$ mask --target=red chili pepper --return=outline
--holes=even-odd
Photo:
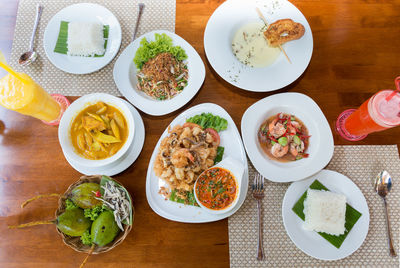
[[[277,142],[279,141],[272,136],[269,136],[269,138],[275,142]]]
[[[97,196],[95,197],[101,197],[101,195],[100,191],[96,191],[95,195]]]

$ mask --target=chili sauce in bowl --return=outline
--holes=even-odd
[[[196,200],[200,207],[213,214],[221,214],[227,212],[235,206],[238,200],[240,192],[240,185],[244,170],[243,164],[240,162],[232,158],[227,158],[218,164],[206,170],[199,175],[194,186],[194,193]]]

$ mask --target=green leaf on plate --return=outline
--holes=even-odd
[[[67,44],[68,34],[68,23],[70,22],[62,21],[61,21],[60,25],[60,29],[56,45],[54,49],[54,52],[62,54],[67,54],[68,50]],[[109,25],[104,25],[103,32],[105,40],[104,47],[105,48],[107,47],[109,32]],[[103,57],[105,53],[101,55],[96,55],[93,57]]]
[[[195,206],[199,206],[196,201],[195,199],[194,192],[192,191],[186,191],[187,200],[185,203],[185,200],[180,198],[176,193],[176,191],[175,189],[171,191],[171,194],[169,200],[175,202],[190,205]]]
[[[337,248],[341,248],[340,247],[355,224],[361,216],[362,214],[348,204],[346,204],[345,228],[346,230],[344,234],[339,236],[332,235],[322,232],[318,232],[319,236],[320,235],[330,243]],[[305,217],[303,210],[304,210],[304,201],[307,196],[307,191],[306,191],[295,204],[292,209],[295,213],[297,215],[304,221]],[[330,191],[324,185],[317,180],[316,180],[308,187],[311,189],[317,190],[321,190]]]

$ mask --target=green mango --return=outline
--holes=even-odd
[[[74,188],[71,192],[71,196],[70,197],[73,202],[79,207],[84,209],[93,208],[98,205],[100,205],[103,203],[99,200],[95,199],[95,192],[100,191],[100,185],[96,183],[83,183]]]
[[[106,245],[114,240],[114,239],[118,234],[120,230],[114,218],[114,216],[112,212],[108,210],[107,210],[103,212],[102,212],[98,218],[93,222],[91,229],[92,242],[96,244],[101,247]]]
[[[81,236],[91,225],[91,221],[87,218],[84,216],[84,212],[82,209],[78,208],[75,208],[67,210],[66,211],[57,217],[56,224],[58,229],[65,234],[71,236]]]

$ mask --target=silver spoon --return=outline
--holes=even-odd
[[[390,253],[390,256],[395,257],[397,256],[392,242],[392,238],[390,224],[386,199],[386,195],[390,192],[392,185],[392,180],[390,174],[386,171],[381,171],[376,178],[375,185],[375,189],[379,196],[381,196],[384,202],[385,211],[386,217],[387,229],[388,237],[388,241]]]
[[[138,6],[138,14],[136,23],[133,36],[132,39],[132,43],[136,38],[136,36],[138,29],[139,24],[145,5],[144,3],[139,3]]]
[[[29,51],[22,54],[18,61],[20,65],[25,66],[29,65],[30,64],[34,61],[35,61],[37,57],[37,53],[34,50],[34,40],[38,24],[42,13],[43,7],[42,5],[38,4],[37,3],[36,12],[36,16],[34,24],[34,26],[31,38],[30,43]]]

